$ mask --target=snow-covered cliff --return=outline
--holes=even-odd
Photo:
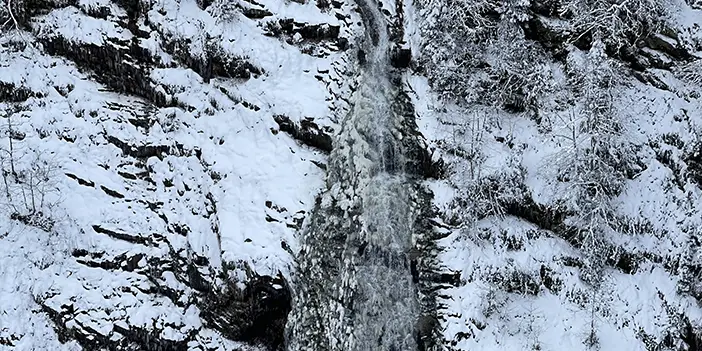
[[[702,264],[699,251],[702,236],[702,3],[690,0],[357,0],[6,0],[0,14],[0,350],[405,350],[702,350]]]
[[[245,2],[199,3],[194,1],[100,2],[13,2],[20,29],[5,28],[0,45],[0,96],[3,115],[2,167],[12,194],[2,199],[0,262],[0,349],[230,349],[259,344],[274,348],[280,347],[291,297],[286,283],[299,243],[295,234],[314,204],[315,195],[322,186],[325,165],[338,115],[349,108],[347,97],[352,76],[346,65],[351,31],[357,26],[350,19],[350,3]]]

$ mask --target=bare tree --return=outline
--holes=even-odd
[[[579,245],[584,255],[584,264],[580,277],[591,288],[591,295],[589,299],[590,327],[584,343],[591,349],[598,348],[597,323],[598,300],[605,278],[607,254],[611,249],[607,234],[616,229],[619,224],[615,219],[612,201],[623,189],[626,169],[630,168],[626,141],[622,136],[623,124],[614,106],[615,98],[611,93],[617,79],[616,64],[605,54],[605,44],[597,39],[586,53],[573,47],[566,61],[566,72],[569,85],[573,91],[574,105],[566,117],[560,119],[561,131],[556,131],[557,135],[565,141],[558,165],[558,179],[568,186],[569,210],[574,214],[569,220],[577,229],[577,236],[571,240]]]
[[[4,201],[0,202],[8,211],[11,218],[47,231],[51,230],[55,221],[52,217],[52,212],[57,204],[58,192],[56,186],[57,173],[59,168],[57,164],[51,160],[51,156],[19,144],[23,143],[27,136],[17,128],[22,125],[15,121],[16,115],[22,111],[15,106],[6,111],[5,119],[7,123],[3,129],[4,142],[5,146],[0,146],[0,172],[2,176],[1,193]]]
[[[494,27],[495,23],[490,18],[490,14],[496,13],[497,1],[485,0],[468,1],[466,0],[429,0],[425,2],[417,2],[417,5],[425,12],[425,17],[429,18],[432,26],[442,27],[444,26],[449,27],[459,35],[476,39],[481,33]]]
[[[567,140],[569,146],[563,149],[567,156],[560,165],[559,179],[568,182],[574,191],[575,209],[582,221],[584,239],[591,235],[595,235],[600,225],[608,225],[611,210],[608,206],[610,199],[618,194],[622,188],[627,159],[622,158],[619,150],[624,142],[621,137],[622,123],[613,107],[614,99],[611,92],[616,76],[612,60],[608,59],[604,51],[604,43],[597,41],[589,52],[583,53],[574,48],[568,60],[567,72],[570,85],[578,102],[570,112],[570,117],[566,124],[567,133],[562,133],[561,137]]]

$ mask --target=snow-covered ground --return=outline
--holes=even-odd
[[[632,271],[622,272],[620,267],[608,267],[605,272],[604,287],[597,292],[594,318],[588,301],[593,298],[591,291],[580,279],[579,262],[586,258],[564,238],[522,219],[506,214],[493,215],[479,221],[457,225],[440,244],[445,249],[439,257],[447,269],[460,273],[461,284],[438,293],[445,309],[441,312],[444,337],[454,350],[523,350],[538,346],[540,350],[586,349],[584,342],[594,320],[602,350],[649,350],[645,340],[650,339],[651,345],[662,343],[669,332],[674,339],[679,337],[686,318],[694,328],[702,327],[702,311],[694,297],[679,292],[678,287],[686,257],[698,262],[696,248],[688,246],[702,225],[701,189],[687,179],[679,188],[674,171],[657,160],[650,143],[671,134],[679,135],[685,145],[696,145],[697,137],[690,132],[698,129],[693,123],[702,119],[698,98],[688,102],[673,93],[631,82],[632,87],[626,90],[621,100],[638,100],[636,112],[629,110],[635,118],[629,131],[639,137],[641,149],[638,154],[643,170],[626,183],[624,191],[611,202],[615,212],[630,221],[629,232],[611,232],[609,239],[622,250],[613,254],[637,256],[641,261]],[[551,136],[540,133],[534,123],[512,116],[499,116],[498,127],[487,128],[478,146],[485,159],[479,167],[484,176],[495,175],[502,176],[517,164],[525,168],[524,189],[539,203],[549,205],[561,200],[566,191],[556,191],[554,175],[548,172],[559,149]],[[456,158],[451,164],[456,170],[448,180],[428,182],[435,196],[435,204],[446,218],[460,217],[465,209],[456,200],[471,195],[462,192],[471,171],[471,164]],[[424,134],[439,142],[462,136],[457,127],[425,117],[420,119]],[[505,136],[521,148],[511,148],[495,139]],[[425,80],[416,76],[410,84],[420,92]],[[679,160],[684,150],[664,144]],[[426,116],[435,116],[438,112],[425,110]],[[519,285],[506,289],[504,281]],[[464,146],[475,140],[461,139]],[[450,151],[444,151],[446,159],[451,159]]]

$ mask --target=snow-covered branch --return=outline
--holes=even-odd
[[[633,47],[637,42],[658,31],[663,27],[667,18],[670,5],[666,0],[567,0],[562,5],[561,16],[571,19],[575,30],[572,40],[574,42],[585,36],[592,36],[594,40],[601,39],[611,49],[616,50]]]
[[[4,0],[4,4],[0,9],[0,21],[2,21],[2,25],[0,25],[0,32],[9,29],[20,29],[20,24],[17,17],[15,13],[17,2],[23,0]]]

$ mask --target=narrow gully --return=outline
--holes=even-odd
[[[394,83],[397,73],[390,63],[391,44],[385,19],[375,0],[357,0],[365,26],[365,35],[358,45],[365,55],[358,87],[353,97],[354,104],[343,125],[330,158],[327,180],[328,190],[322,195],[307,227],[299,260],[298,278],[294,285],[297,292],[288,324],[288,350],[401,351],[417,350],[415,326],[420,310],[410,264],[413,227],[417,214],[413,201],[414,178],[406,175],[402,139],[405,133],[402,113],[394,111],[401,88]]]

